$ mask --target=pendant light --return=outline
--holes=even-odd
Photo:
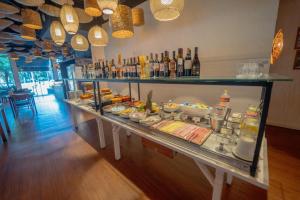
[[[54,49],[52,47],[52,43],[50,41],[46,40],[44,40],[43,43],[43,52],[50,52]]]
[[[88,35],[88,39],[92,46],[107,46],[108,42],[108,35],[106,31],[104,29],[99,26],[95,25],[89,30]]]
[[[5,45],[0,43],[0,51],[2,51],[6,49],[6,46]]]
[[[17,53],[13,52],[11,53],[10,54],[10,59],[15,61],[19,60],[19,55],[18,57]]]
[[[153,15],[156,20],[161,21],[170,21],[175,19],[179,17],[184,7],[184,0],[150,0],[150,8]]]
[[[33,29],[42,29],[42,24],[40,14],[38,12],[31,9],[23,9],[21,13],[23,20],[23,26]]]
[[[78,16],[75,10],[71,5],[66,4],[65,3],[61,9],[60,16],[60,17],[62,24],[65,30],[70,34],[76,34],[78,30],[79,25],[79,21]]]
[[[114,13],[117,8],[118,4],[118,0],[97,0],[97,2],[100,8],[104,14],[110,15]]]
[[[21,27],[21,32],[20,37],[26,40],[35,41],[36,39],[36,34],[35,30],[24,26],[23,24]]]
[[[133,8],[132,11],[132,15],[133,25],[136,26],[140,26],[144,25],[144,12],[143,8]]]
[[[42,57],[42,53],[40,49],[38,48],[34,48],[33,51],[33,56],[36,58],[38,58]]]
[[[99,7],[97,3],[97,0],[84,0],[84,10],[86,13],[87,14],[94,17],[98,17],[102,15],[102,12]]]
[[[129,38],[133,36],[134,34],[134,33],[131,8],[125,5],[120,4],[114,13],[111,17],[112,29],[112,36],[116,38]]]
[[[72,48],[76,51],[87,51],[89,47],[89,45],[88,40],[84,36],[80,34],[77,34],[73,36],[71,40],[71,44]]]
[[[53,21],[50,26],[50,33],[51,37],[55,44],[60,45],[61,45],[65,42],[66,34],[64,29],[62,25],[59,21]]]

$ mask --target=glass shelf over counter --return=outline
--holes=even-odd
[[[182,77],[172,78],[166,77],[160,78],[162,77],[154,78],[124,78],[114,79],[108,78],[86,79],[76,79],[74,80],[85,82],[90,81],[109,82],[113,82],[136,83],[142,83],[165,84],[188,84],[211,85],[233,85],[256,86],[263,86],[270,83],[281,81],[293,81],[290,77],[282,75],[274,74],[269,74],[269,75],[257,78],[237,78],[234,76],[212,76],[190,77]]]

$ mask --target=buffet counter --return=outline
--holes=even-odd
[[[77,100],[65,100],[71,107],[72,110],[77,109],[87,112],[95,116],[97,121],[100,147],[103,148],[106,146],[103,127],[102,120],[112,123],[113,131],[112,129],[115,158],[117,160],[121,159],[120,143],[119,139],[120,129],[125,129],[128,135],[134,134],[180,153],[194,160],[196,164],[205,176],[210,184],[212,185],[213,189],[212,199],[221,199],[221,197],[224,179],[226,173],[226,180],[227,184],[231,184],[233,177],[238,178],[264,189],[267,189],[269,184],[267,148],[266,140],[264,137],[259,157],[257,172],[255,176],[251,176],[249,173],[249,169],[245,171],[245,166],[241,165],[241,162],[235,164],[233,159],[226,157],[218,156],[211,151],[216,144],[215,133],[210,134],[210,135],[201,146],[193,144],[175,137],[172,137],[136,123],[109,113],[102,115],[89,105],[83,105]],[[76,116],[77,115],[72,115],[74,122],[75,128],[78,126]],[[208,170],[207,166],[214,168],[215,176]]]

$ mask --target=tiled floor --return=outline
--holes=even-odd
[[[13,120],[11,113],[7,110],[10,119],[10,123],[13,133],[7,137],[9,141],[7,145],[0,144],[0,200],[7,200],[23,199],[38,200],[83,199],[87,200],[98,199],[159,199],[211,199],[211,187],[191,160],[182,155],[176,155],[173,160],[151,150],[143,148],[139,138],[135,136],[128,138],[125,134],[121,136],[121,144],[122,158],[119,162],[114,160],[110,124],[105,123],[107,146],[103,151],[99,149],[95,120],[90,116],[80,112],[76,113],[81,121],[78,135],[72,131],[69,109],[63,102],[58,102],[51,96],[37,98],[38,114],[34,117],[30,111],[23,111],[17,121]],[[261,189],[235,179],[231,187],[224,186],[223,199],[273,199],[300,199],[300,166],[299,145],[300,133],[271,127],[267,131],[269,147],[270,185],[268,193]]]

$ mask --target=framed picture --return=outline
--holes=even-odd
[[[296,70],[300,70],[300,50],[297,50],[296,52],[294,64],[294,69]]]
[[[300,49],[300,27],[298,27],[296,38],[295,45],[295,49]]]

